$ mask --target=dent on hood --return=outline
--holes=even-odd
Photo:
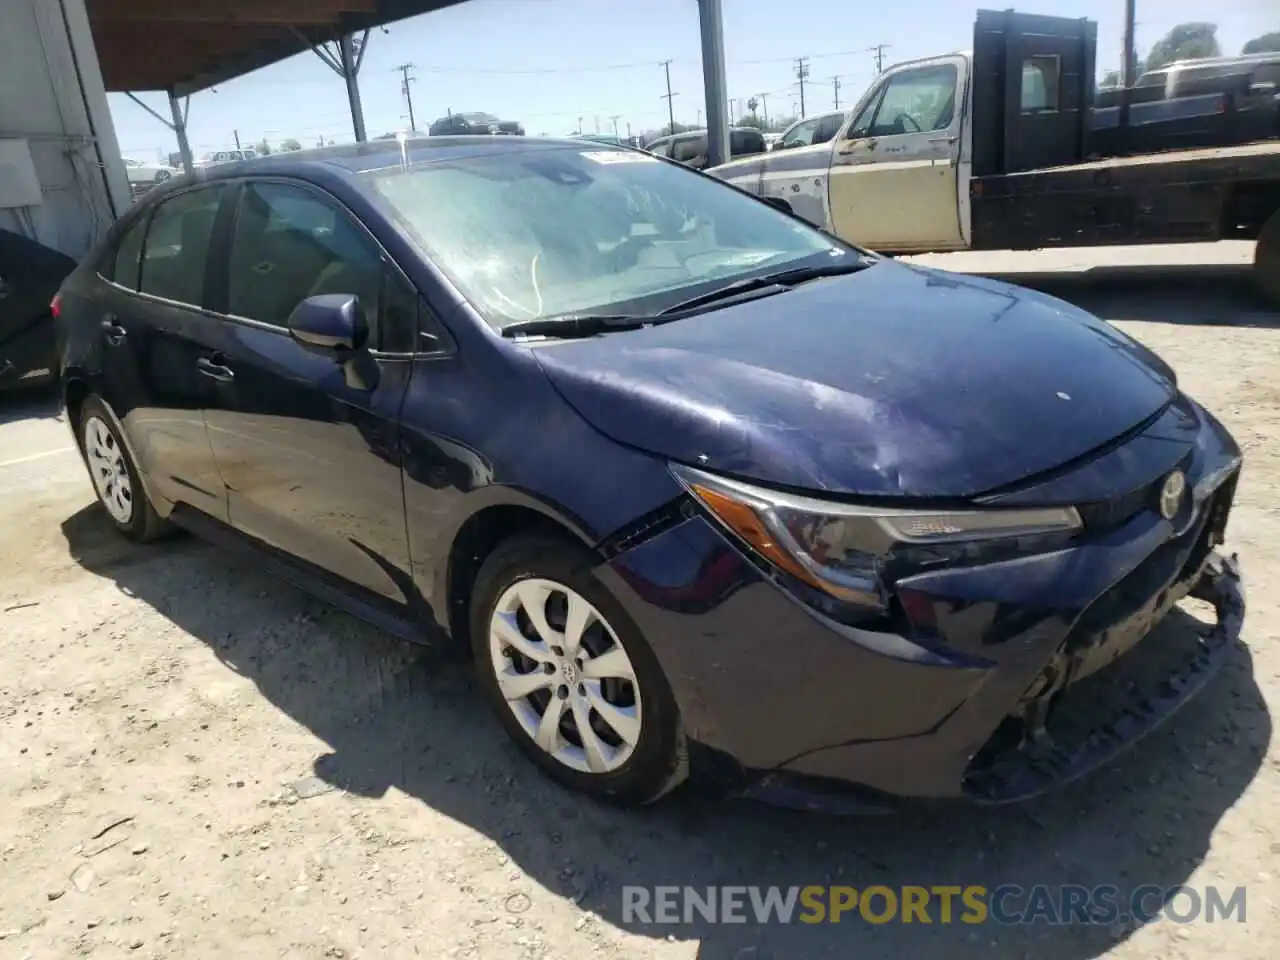
[[[948,460],[957,455],[960,440],[914,422],[909,432],[898,428],[892,408],[869,397],[730,359],[705,358],[693,369],[683,351],[655,347],[629,356],[625,375],[609,370],[555,369],[552,381],[567,401],[579,409],[602,412],[623,398],[641,402],[625,404],[629,437],[653,439],[651,449],[669,449],[673,458],[722,472],[747,477],[794,476],[796,485],[819,491],[846,488],[853,477],[861,477],[861,484],[880,493],[912,493],[906,451],[895,441],[909,435],[914,456],[926,448]],[[842,425],[840,432],[805,430],[796,414],[801,408],[819,415],[811,422]],[[753,402],[739,411],[724,406],[724,384],[733,383],[735,394],[750,393]]]

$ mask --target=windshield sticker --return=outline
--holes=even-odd
[[[597,163],[604,164],[658,162],[658,158],[650,154],[634,151],[587,151],[579,154],[583,157]]]

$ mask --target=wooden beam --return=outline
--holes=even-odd
[[[322,25],[335,23],[343,13],[373,13],[377,8],[377,0],[88,0],[87,8],[91,22],[222,24]]]

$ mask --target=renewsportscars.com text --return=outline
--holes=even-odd
[[[622,887],[623,919],[628,923],[667,925],[699,923],[808,924],[855,922],[874,924],[996,924],[1105,925],[1133,922],[1145,924],[1162,918],[1180,924],[1195,922],[1246,922],[1246,888],[1232,888],[1142,885],[1124,892],[1116,886],[1034,885],[967,886],[947,885],[890,887],[878,885],[864,887],[811,885],[802,887],[752,886],[693,887],[684,886]]]

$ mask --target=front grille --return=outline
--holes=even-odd
[[[1086,529],[1099,532],[1119,527],[1155,503],[1160,482],[1151,484],[1109,500],[1081,505],[1077,508]]]

